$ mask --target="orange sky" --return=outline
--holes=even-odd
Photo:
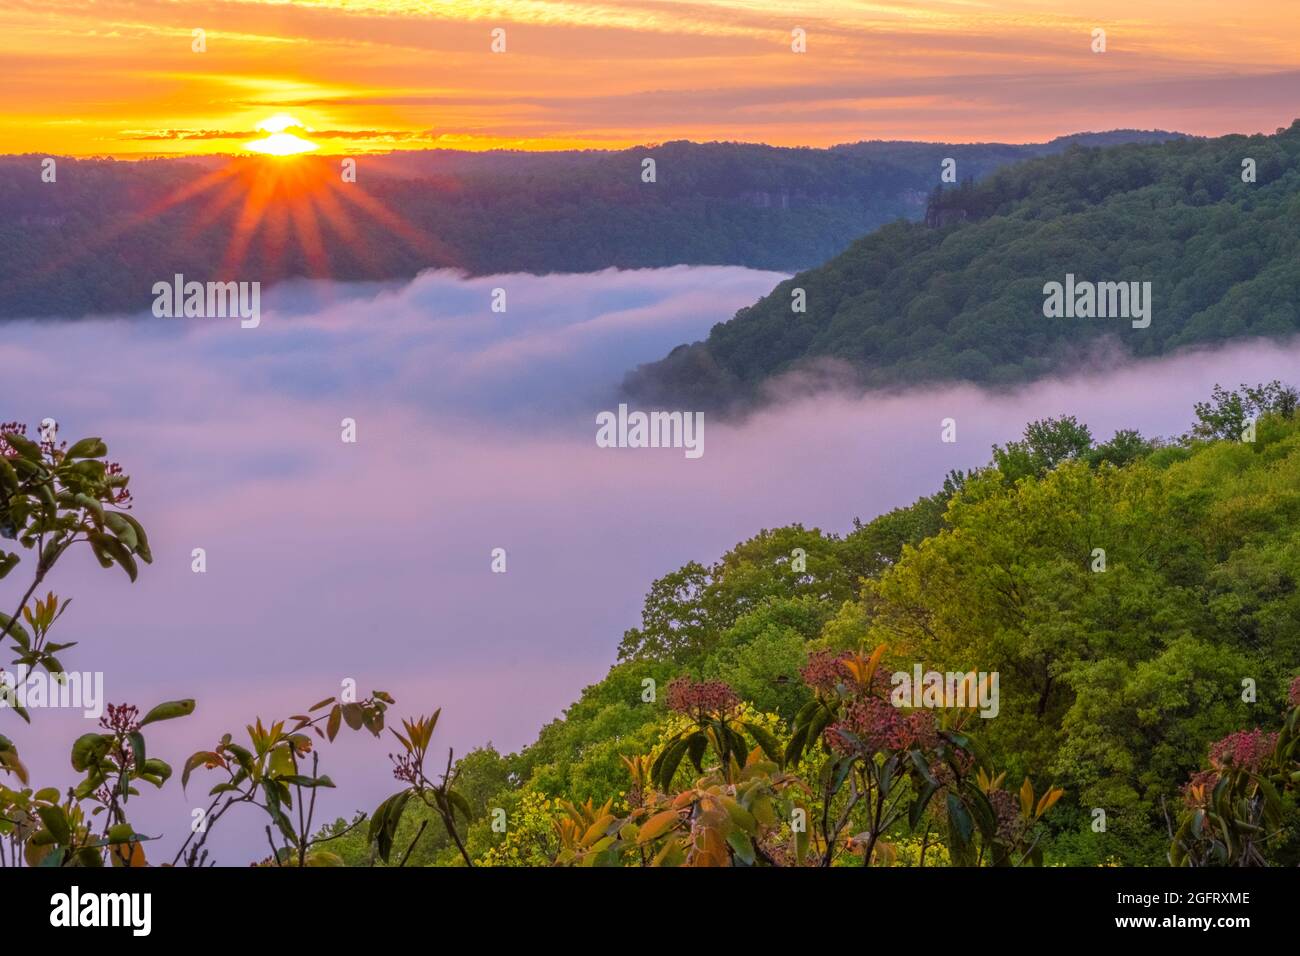
[[[238,0],[5,0],[0,8],[0,152],[115,155],[243,151],[258,123],[283,112],[297,118],[325,153],[431,147],[488,148],[618,147],[677,138],[822,145],[873,138],[1035,141],[1074,131],[1130,127],[1175,129],[1198,134],[1271,131],[1300,116],[1300,3],[1295,0],[838,0],[450,0],[299,0],[293,3]],[[807,53],[791,52],[791,29],[807,30]],[[506,53],[491,53],[491,30],[505,28]],[[1108,52],[1091,52],[1091,32],[1106,29]],[[205,31],[206,52],[192,52],[194,29]]]

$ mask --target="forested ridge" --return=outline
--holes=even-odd
[[[822,266],[797,274],[759,302],[714,327],[705,341],[686,346],[628,376],[626,390],[639,399],[688,407],[716,408],[762,400],[764,387],[783,374],[798,371],[868,387],[956,379],[1001,386],[1035,378],[1097,354],[1143,357],[1245,337],[1293,335],[1300,326],[1300,123],[1272,136],[1232,136],[1091,148],[1076,145],[1061,154],[1006,167],[977,183],[964,181],[932,191],[924,223],[889,223]],[[1068,274],[1090,282],[1151,283],[1151,325],[1137,329],[1122,318],[1045,318],[1044,285],[1065,280]],[[803,290],[804,312],[795,308],[796,290]]]
[[[920,218],[942,158],[955,157],[964,175],[980,177],[1011,161],[1058,152],[1073,144],[1167,139],[1170,133],[1115,130],[1026,145],[866,142],[825,149],[774,147],[754,144],[673,142],[624,151],[496,152],[419,151],[356,157],[356,182],[341,181],[341,157],[160,159],[156,160],[57,159],[55,182],[41,181],[41,155],[0,156],[0,317],[59,316],[148,311],[153,283],[180,274],[198,281],[277,281],[294,277],[376,280],[402,279],[428,268],[456,268],[471,274],[580,272],[604,269],[716,264],[790,271],[824,262],[862,234],[893,220]],[[642,182],[642,160],[656,159],[656,182]]]
[[[1170,862],[1254,862],[1241,847],[1218,860],[1214,825],[1171,844],[1170,836],[1208,800],[1205,789],[1238,773],[1263,773],[1281,713],[1300,704],[1300,428],[1295,390],[1274,384],[1216,393],[1199,406],[1193,431],[1174,439],[1149,439],[1127,429],[1102,442],[1073,417],[1031,422],[1021,439],[996,448],[988,467],[949,475],[938,492],[835,535],[797,525],[763,530],[710,564],[690,563],[653,583],[639,625],[625,632],[612,670],[520,752],[504,756],[489,745],[460,758],[450,778],[469,806],[459,830],[475,862],[502,865],[574,860],[575,842],[563,839],[575,818],[594,825],[609,800],[607,827],[653,789],[644,769],[662,763],[705,697],[731,714],[734,727],[761,727],[785,754],[784,772],[809,782],[811,809],[836,817],[849,800],[846,790],[816,802],[842,755],[834,724],[820,737],[806,727],[837,672],[876,647],[880,670],[999,671],[1001,706],[996,718],[969,721],[991,765],[1040,794],[1062,792],[1046,826],[1039,822],[1033,850],[1046,865],[1163,865]],[[875,835],[881,863],[943,865],[958,848],[944,824],[948,806],[930,831],[925,814]],[[1269,839],[1251,837],[1272,863],[1300,862],[1300,814],[1292,791],[1269,810]],[[413,847],[407,865],[454,864],[464,859],[443,832],[412,842],[428,812],[416,809],[387,835],[392,847]],[[672,763],[663,792],[684,792],[719,759],[711,744]],[[353,865],[376,861],[363,826],[336,840],[334,850]],[[849,832],[872,829],[866,805],[847,813]],[[578,859],[628,860],[588,843]],[[829,850],[833,863],[863,862],[861,841],[842,857]],[[1277,786],[1294,790],[1293,764]],[[493,831],[493,819],[509,819],[506,832]],[[910,794],[929,795],[919,776]]]

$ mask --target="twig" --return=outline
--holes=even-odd
[[[415,836],[410,843],[404,856],[399,864],[399,868],[404,867],[412,852],[417,842],[427,826],[429,821],[426,818],[421,824]]]
[[[272,850],[272,857],[275,861],[277,867],[281,866],[278,850],[276,848],[272,839],[271,829],[269,825],[266,824],[265,831],[269,846]]]

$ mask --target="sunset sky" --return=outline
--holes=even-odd
[[[1196,134],[1271,132],[1300,115],[1300,13],[1290,0],[938,0],[880,2],[841,0],[526,0],[427,2],[419,0],[305,0],[295,3],[230,0],[6,0],[0,10],[0,60],[6,96],[0,111],[0,152],[133,155],[245,151],[269,117],[292,116],[323,153],[433,147],[540,149],[625,146],[683,138],[822,146],[871,138],[1028,142],[1077,131],[1128,127],[1173,129]],[[807,30],[807,53],[791,52],[791,30]],[[1091,52],[1093,28],[1107,30],[1107,53]],[[491,53],[492,29],[506,30],[506,53]],[[206,51],[192,51],[196,28],[205,31]]]

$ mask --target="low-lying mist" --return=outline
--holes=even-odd
[[[440,746],[518,748],[607,670],[653,579],[694,558],[706,562],[758,530],[796,522],[834,532],[938,489],[947,470],[984,464],[992,444],[1017,437],[1028,420],[1073,413],[1101,440],[1122,427],[1157,436],[1182,433],[1213,384],[1295,378],[1300,349],[1257,343],[1057,379],[999,395],[968,387],[923,388],[888,395],[804,394],[732,422],[706,420],[703,457],[691,461],[678,449],[601,449],[595,445],[595,413],[609,408],[625,370],[695,338],[767,292],[781,277],[742,268],[677,269],[471,279],[435,272],[394,287],[287,286],[265,295],[261,327],[242,330],[234,319],[128,319],[4,324],[0,329],[0,420],[58,419],[64,440],[99,434],[133,478],[137,516],[150,532],[156,561],[134,586],[84,553],[64,559],[47,586],[75,599],[52,639],[80,642],[62,656],[69,669],[104,672],[107,700],[149,707],[165,698],[197,697],[195,715],[155,727],[150,751],[179,767],[189,753],[250,722],[299,712],[354,677],[361,692],[385,688],[399,700],[393,718],[443,707]],[[322,767],[340,786],[322,798],[327,816],[369,810],[398,785],[389,776],[388,745],[353,736],[323,748]],[[78,712],[44,711],[28,727],[12,714],[0,716],[0,732],[14,739],[38,786],[71,782],[66,748],[88,725]],[[144,830],[178,846],[208,787],[199,773],[185,796],[174,779],[160,795],[145,794]],[[251,812],[217,848],[218,861],[237,864],[266,854],[260,823]],[[3,583],[5,612],[29,579],[30,558]],[[493,548],[507,550],[507,573],[491,573]],[[939,440],[944,418],[957,420],[957,443]],[[206,549],[207,573],[190,571],[194,548]],[[345,418],[356,420],[357,443],[340,440]],[[506,312],[491,311],[493,289],[505,289]]]

